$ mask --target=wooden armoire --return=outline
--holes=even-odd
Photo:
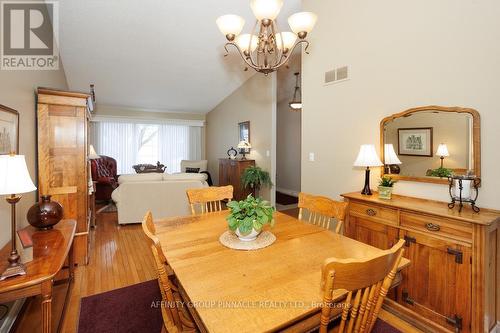
[[[241,176],[246,168],[250,166],[255,166],[255,160],[249,160],[221,158],[219,161],[219,186],[232,185],[234,189],[233,196],[233,200],[242,200],[246,198],[251,192],[254,196],[256,194],[249,190],[244,188],[241,181]]]
[[[77,221],[77,228],[73,247],[76,264],[84,265],[88,263],[89,247],[90,207],[88,186],[89,182],[88,137],[88,124],[93,106],[91,96],[87,94],[39,88],[37,92],[38,178],[38,187],[39,195],[51,195],[53,200],[58,202],[63,206],[65,219],[73,219]]]

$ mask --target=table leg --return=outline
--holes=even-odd
[[[48,280],[50,281],[43,282],[41,286],[42,296],[41,310],[42,312],[42,333],[51,333],[52,309],[52,280]]]

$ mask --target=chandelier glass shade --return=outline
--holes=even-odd
[[[289,104],[290,110],[293,111],[299,111],[302,109],[302,105],[301,92],[299,84],[299,78],[300,72],[299,74],[298,72],[293,74],[296,76],[296,82],[293,99],[292,100]]]
[[[225,44],[226,57],[228,53],[228,46],[232,46],[236,48],[245,62],[246,65],[245,70],[249,67],[261,73],[267,74],[277,70],[278,68],[287,63],[294,49],[300,44],[304,44],[306,53],[309,43],[306,39],[308,33],[312,31],[317,19],[316,14],[309,12],[301,12],[291,15],[288,20],[290,27],[293,32],[287,31],[279,31],[275,20],[279,13],[283,5],[283,0],[250,0],[250,6],[256,18],[256,21],[250,34],[240,34],[244,28],[245,21],[242,17],[235,15],[223,15],[215,21],[221,32],[226,38],[228,42]]]

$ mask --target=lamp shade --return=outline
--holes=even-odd
[[[25,160],[25,156],[21,155],[0,155],[0,195],[6,195],[26,193],[37,190],[29,174]]]
[[[94,145],[90,145],[89,148],[89,159],[99,159],[100,157],[96,152],[94,147],[92,146]]]
[[[232,34],[236,36],[242,31],[245,21],[241,16],[235,15],[230,14],[228,15],[224,15],[217,18],[216,23],[218,27],[222,34],[226,36]]]
[[[386,165],[389,165],[402,164],[402,163],[397,156],[395,152],[393,144],[385,144],[384,147],[384,160]]]
[[[287,31],[279,33],[276,34],[276,46],[280,49],[281,49],[283,45],[285,49],[291,49],[295,43],[297,37],[294,33]],[[283,37],[283,42],[282,40]]]
[[[448,157],[449,155],[448,149],[446,144],[442,143],[440,144],[439,145],[436,154],[437,156],[444,157]]]
[[[258,20],[268,19],[273,20],[277,17],[283,5],[283,0],[251,0],[250,6],[254,14]]]
[[[372,167],[381,166],[383,165],[378,156],[376,152],[375,147],[373,144],[363,144],[365,145],[361,145],[357,158],[354,163],[354,166],[361,167]]]
[[[288,22],[292,31],[297,34],[304,32],[309,33],[313,29],[316,22],[317,18],[316,14],[309,12],[300,12],[290,16],[288,19]]]
[[[247,34],[242,34],[237,37],[235,41],[238,46],[241,50],[246,51],[252,52],[257,48],[258,44],[258,39],[255,35]],[[249,47],[250,45],[250,49],[249,51]],[[251,43],[250,41],[251,38]]]
[[[241,140],[237,146],[238,149],[249,149],[251,148],[251,144],[249,142],[242,140],[242,142]]]

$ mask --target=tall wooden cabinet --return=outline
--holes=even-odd
[[[221,158],[219,161],[219,186],[232,185],[234,189],[233,196],[234,200],[241,200],[245,199],[250,193],[256,194],[247,189],[243,188],[241,181],[241,176],[246,168],[250,166],[255,166],[255,160],[247,160],[249,159],[242,160],[236,159]]]
[[[497,289],[499,265],[498,259],[500,243],[499,237],[500,213],[483,209],[477,214],[467,207],[459,214],[458,209],[449,210],[446,203],[394,195],[392,200],[379,200],[377,195],[367,196],[356,193],[342,195],[349,201],[349,212],[345,227],[345,235],[376,247],[386,249],[390,247],[399,239],[406,239],[404,256],[412,262],[409,267],[402,271],[403,279],[392,298],[386,301],[387,309],[430,332],[488,332],[496,326],[498,309]]]
[[[77,227],[74,244],[75,263],[87,265],[89,248],[89,227],[90,221],[88,193],[89,168],[88,161],[87,135],[89,116],[92,106],[90,95],[82,93],[77,93],[39,88],[37,98],[38,166],[38,187],[39,195],[51,195],[53,200],[59,202],[64,208],[64,218],[77,220]]]

